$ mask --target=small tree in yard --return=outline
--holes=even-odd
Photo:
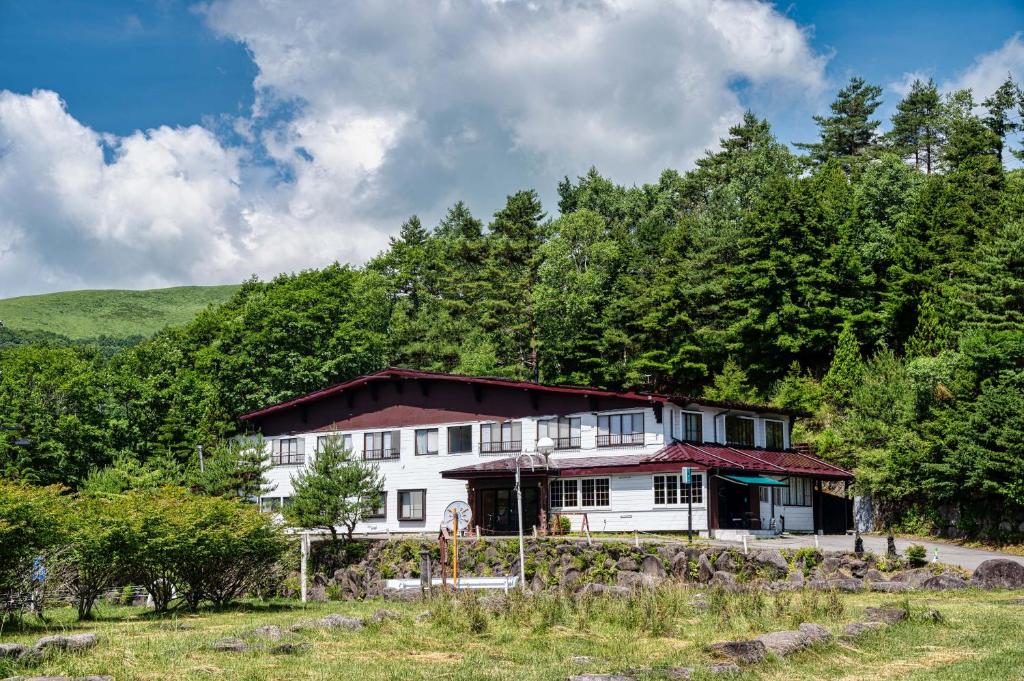
[[[346,528],[346,539],[350,540],[357,524],[377,508],[383,489],[383,479],[376,464],[359,459],[349,450],[344,447],[340,438],[329,438],[308,469],[301,471],[292,480],[294,492],[291,505],[284,510],[286,519],[295,525],[306,528],[327,529],[331,534],[332,542],[338,543],[337,526]]]
[[[66,541],[56,556],[54,567],[61,580],[75,598],[77,606],[79,619],[90,619],[95,601],[112,586],[123,568],[123,550],[126,531],[119,504],[109,499],[81,495],[70,507],[65,520]]]
[[[240,438],[218,442],[205,452],[203,470],[199,468],[198,461],[194,462],[187,474],[187,485],[195,491],[206,495],[233,498],[240,498],[245,501],[255,501],[261,494],[270,490],[266,475],[271,466],[266,455],[262,438]]]

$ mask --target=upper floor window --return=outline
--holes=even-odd
[[[472,426],[467,425],[455,426],[448,427],[448,453],[452,454],[472,452]]]
[[[415,455],[431,455],[438,454],[438,429],[418,429],[415,434]]]
[[[519,452],[522,448],[522,424],[516,420],[510,422],[482,424],[480,428],[480,453]]]
[[[363,458],[367,460],[379,460],[396,459],[400,458],[400,430],[372,433],[366,433],[364,436],[364,443]]]
[[[754,420],[749,417],[726,415],[725,420],[726,443],[731,445],[754,446]]]
[[[653,480],[654,498],[654,505],[671,505],[688,504],[692,494],[692,503],[698,505],[703,504],[703,473],[691,473],[691,482],[687,484],[682,482],[680,474],[673,474],[655,475]]]
[[[581,430],[581,419],[577,417],[561,417],[557,418],[538,421],[538,439],[548,437],[552,439],[556,449],[575,449],[580,448],[581,444],[580,434]]]
[[[698,443],[703,442],[703,433],[702,414],[698,412],[682,412],[681,424],[682,424],[680,439],[686,442],[694,442]]]
[[[782,421],[778,420],[764,420],[765,428],[765,448],[780,450],[785,449],[784,436],[784,425]]]
[[[629,413],[625,414],[599,415],[597,419],[598,430],[597,441],[597,446],[641,445],[644,443],[644,419],[642,413]]]
[[[351,434],[346,434],[344,435],[322,435],[317,437],[317,442],[316,449],[317,453],[324,451],[324,449],[333,438],[338,441],[343,450],[349,452],[353,452],[353,439]]]
[[[284,438],[271,441],[271,464],[276,466],[281,465],[301,465],[305,463],[304,458],[304,438]]]

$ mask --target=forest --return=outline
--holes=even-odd
[[[476,216],[460,201],[433,227],[409,216],[386,250],[361,267],[339,264],[246,283],[226,302],[128,347],[64,342],[44,334],[0,342],[0,477],[38,484],[130,487],[183,477],[196,466],[196,446],[214,449],[242,428],[238,414],[370,371],[392,366],[765,402],[805,411],[794,437],[857,474],[856,492],[874,498],[880,521],[894,529],[1010,540],[1024,533],[1024,173],[1014,168],[1024,100],[1011,78],[994,93],[940,92],[933,82],[916,81],[883,125],[881,88],[854,77],[838,93],[826,114],[815,117],[819,139],[792,147],[775,137],[769,123],[750,111],[689,170],[665,170],[654,184],[624,186],[594,170],[558,183],[558,206],[543,206],[535,190],[516,190],[490,218]]]

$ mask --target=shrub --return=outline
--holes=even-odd
[[[81,496],[68,505],[65,520],[65,538],[54,562],[55,571],[63,584],[75,600],[79,619],[90,619],[95,601],[113,585],[124,569],[125,549],[128,538],[123,506],[108,498]]]
[[[905,553],[908,563],[913,567],[919,567],[924,566],[927,562],[927,551],[925,547],[921,545],[915,544],[907,548]]]
[[[30,590],[32,586],[32,562],[58,544],[63,530],[61,521],[66,507],[66,499],[61,496],[61,488],[56,486],[38,487],[0,480],[0,594]],[[4,611],[0,616],[0,622],[7,615]]]

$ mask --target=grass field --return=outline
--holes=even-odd
[[[852,643],[833,641],[782,660],[770,659],[729,678],[782,680],[837,679],[904,680],[1024,679],[1024,604],[1020,594],[966,591],[892,597],[880,594],[837,595],[798,593],[775,597],[708,593],[709,609],[700,612],[692,605],[693,591],[674,587],[628,599],[543,597],[529,601],[515,597],[495,611],[475,601],[460,605],[449,600],[404,604],[377,601],[312,604],[305,608],[293,602],[247,604],[231,611],[209,612],[155,619],[139,609],[106,607],[96,622],[78,625],[69,610],[53,612],[51,625],[4,632],[0,642],[29,642],[46,632],[94,631],[101,636],[99,647],[82,654],[57,656],[30,669],[4,669],[0,672],[27,674],[112,674],[115,679],[361,679],[563,679],[572,674],[628,671],[637,679],[664,679],[667,667],[696,666],[712,661],[703,646],[715,641],[793,627],[801,621],[816,621],[836,631],[846,622],[858,619],[866,605],[909,605],[912,620],[879,632],[872,632]],[[276,656],[263,649],[235,653],[211,651],[209,643],[224,636],[248,637],[255,626],[275,623],[284,629],[300,620],[335,613],[365,617],[384,607],[398,611],[402,617],[358,631],[315,629],[285,636],[304,645],[300,652]],[[921,615],[929,608],[939,609],[946,621],[937,623]],[[573,662],[573,656],[591,656],[591,661]],[[431,609],[431,618],[416,617]]]
[[[169,325],[184,324],[209,305],[223,303],[238,289],[238,285],[194,286],[134,291],[130,290],[85,290],[0,299],[0,321],[13,331],[41,331],[54,333],[73,339],[93,338],[102,335],[123,338],[139,335],[148,336]]]

